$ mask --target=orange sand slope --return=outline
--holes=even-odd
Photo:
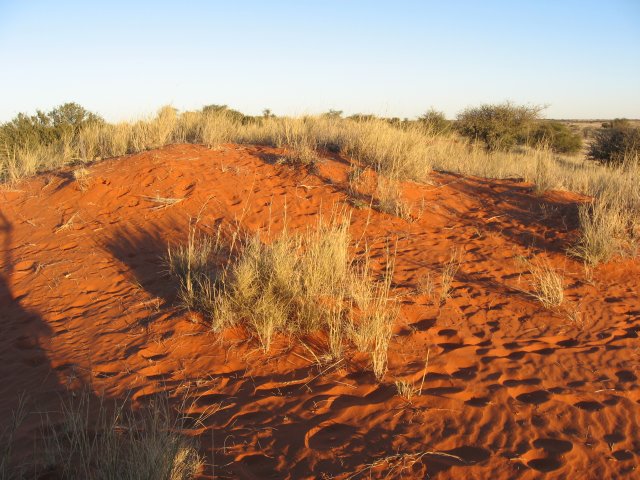
[[[212,412],[198,438],[207,462],[204,478],[524,478],[640,478],[639,390],[640,262],[622,259],[589,272],[563,252],[576,236],[577,196],[555,192],[537,198],[528,184],[434,174],[432,185],[404,184],[404,195],[414,206],[415,220],[408,221],[369,209],[348,206],[347,183],[348,164],[337,157],[322,162],[316,172],[277,164],[278,149],[227,145],[216,150],[190,145],[178,145],[91,165],[87,188],[81,189],[69,171],[45,174],[0,193],[0,414],[4,419],[16,405],[18,392],[25,391],[43,409],[59,400],[57,393],[86,383],[97,393],[139,402],[163,390],[177,399],[186,391],[198,397],[196,410]],[[316,224],[318,212],[329,214],[338,205],[351,212],[351,237],[366,239],[374,258],[384,259],[389,244],[397,251],[392,293],[401,297],[402,309],[390,346],[389,372],[377,383],[364,358],[348,351],[343,362],[319,368],[312,355],[297,339],[280,338],[267,355],[240,328],[214,335],[203,322],[177,307],[175,283],[163,273],[162,257],[168,243],[185,242],[190,218],[200,215],[203,228],[240,225],[246,230],[281,229],[285,221],[292,231]],[[565,305],[549,312],[526,292],[531,290],[522,257],[546,257],[565,278]],[[420,279],[431,271],[435,278],[456,247],[462,259],[450,299],[442,306],[415,292]],[[431,353],[423,391],[409,403],[397,394],[395,380],[421,381],[427,350]],[[160,204],[155,197],[184,199],[173,205]]]

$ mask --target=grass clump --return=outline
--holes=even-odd
[[[212,267],[212,251],[218,249],[191,232],[186,247],[170,247],[167,257],[170,272],[179,280],[180,297],[186,307],[202,312],[211,319],[213,328],[217,330],[235,324],[243,325],[253,334],[264,351],[269,352],[276,334],[299,336],[315,331],[320,331],[326,334],[328,357],[335,360],[342,355],[346,340],[351,339],[360,350],[370,354],[372,367],[376,376],[381,378],[386,370],[386,353],[391,336],[391,329],[399,310],[390,296],[391,271],[389,266],[382,282],[375,280],[367,262],[362,267],[349,256],[350,239],[347,220],[340,222],[334,221],[324,224],[320,221],[317,228],[295,235],[286,229],[267,243],[258,233],[242,241],[233,255],[227,253],[222,261]]]
[[[630,246],[634,243],[633,232],[630,231],[637,214],[618,203],[601,199],[580,206],[578,211],[580,226],[580,235],[575,245],[568,249],[570,253],[591,265],[596,265],[609,260],[613,257],[623,252],[626,246]]]
[[[169,245],[165,259],[169,273],[179,281],[178,296],[183,306],[188,309],[198,311],[205,311],[210,309],[214,303],[215,293],[215,283],[219,275],[211,256],[221,253],[222,245],[220,231],[213,237],[198,232],[195,223],[189,226],[188,240],[186,244],[173,247]]]
[[[377,179],[376,196],[378,200],[377,205],[378,209],[382,212],[408,220],[411,216],[411,209],[409,204],[403,199],[400,182],[380,176]]]
[[[529,264],[531,276],[531,284],[533,288],[532,295],[546,308],[554,308],[559,306],[563,303],[564,297],[564,281],[562,276],[547,262],[541,262],[537,264]]]
[[[93,406],[86,394],[64,404],[55,422],[48,418],[44,440],[44,458],[46,471],[55,472],[60,478],[108,480],[186,480],[194,478],[204,464],[192,442],[180,433],[186,426],[184,418],[173,414],[166,401],[159,401],[137,411],[125,409],[122,405],[111,409],[102,404]]]
[[[399,306],[394,302],[390,300],[390,294],[392,266],[388,265],[383,279],[380,283],[372,281],[367,263],[359,271],[352,275],[349,293],[353,303],[350,321],[350,337],[358,349],[370,355],[372,369],[376,378],[381,379],[387,370],[388,348],[392,335],[392,327],[399,313]]]
[[[460,251],[453,251],[449,260],[444,264],[441,271],[440,294],[440,303],[444,304],[448,298],[450,298],[453,287],[453,282],[460,266]]]

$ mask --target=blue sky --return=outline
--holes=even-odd
[[[640,0],[521,0],[377,1],[343,0],[165,2],[161,1],[0,1],[0,121],[6,121],[19,112],[50,108],[72,100],[112,120],[130,119],[151,113],[166,103],[183,110],[213,103],[224,104],[253,115],[268,107],[277,114],[319,113],[332,108],[351,113],[359,112],[412,118],[433,106],[451,117],[467,106],[509,100],[519,103],[548,105],[545,115],[550,118],[640,118]]]

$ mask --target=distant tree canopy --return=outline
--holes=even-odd
[[[46,113],[37,109],[35,116],[21,113],[10,121],[0,125],[0,147],[11,149],[15,147],[34,147],[40,145],[48,145],[61,140],[70,140],[83,127],[92,123],[101,123],[105,122],[100,116],[87,110],[76,103],[65,103]]]

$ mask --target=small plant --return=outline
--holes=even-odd
[[[428,349],[426,357],[425,364],[421,381],[420,386],[416,387],[413,383],[405,380],[396,380],[395,384],[398,394],[404,398],[410,403],[415,395],[421,395],[428,368],[429,362],[430,353],[430,349]]]
[[[431,299],[434,297],[435,291],[435,283],[431,272],[427,272],[419,278],[417,283],[416,290],[418,294],[425,295]]]
[[[442,267],[441,276],[440,303],[444,304],[448,298],[450,298],[452,289],[452,285],[460,265],[460,255],[458,251],[453,251],[450,258]]]
[[[559,306],[563,303],[564,297],[564,283],[563,278],[548,262],[544,261],[537,264],[529,263],[531,277],[531,285],[533,288],[532,296],[538,300],[545,308],[554,308]]]
[[[83,167],[79,167],[73,171],[73,176],[78,186],[81,191],[86,191],[88,187],[89,183],[88,181],[89,177],[89,170]]]
[[[413,383],[405,380],[396,380],[395,384],[398,395],[402,397],[410,403],[415,395],[418,393],[418,388],[415,387]]]

